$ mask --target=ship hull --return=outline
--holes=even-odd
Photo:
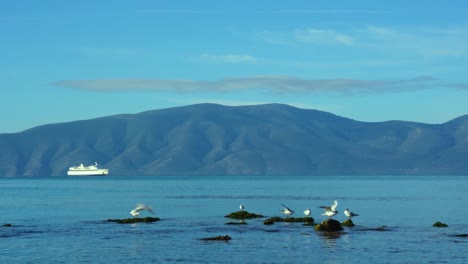
[[[106,169],[100,169],[98,170],[91,170],[87,171],[85,170],[69,171],[66,173],[70,176],[104,176],[108,174],[108,170]]]

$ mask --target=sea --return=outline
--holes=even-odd
[[[120,177],[108,175],[104,177],[74,177],[0,178],[0,263],[257,263],[468,263],[468,176],[269,176],[144,177]],[[295,211],[291,217],[302,217],[305,209],[310,208],[317,224],[327,219],[319,206],[330,206],[334,200],[338,201],[338,214],[333,218],[341,222],[347,219],[342,210],[347,208],[360,215],[352,219],[355,227],[345,227],[341,233],[316,232],[313,226],[306,226],[301,223],[278,222],[272,225],[264,225],[263,221],[269,217],[281,216],[282,203]],[[159,217],[160,221],[149,223],[119,224],[105,220],[131,218],[129,211],[140,203],[154,207],[154,215],[142,210],[141,216]],[[245,225],[225,225],[233,220],[224,216],[238,210],[243,203],[247,212],[265,215],[265,218],[247,220]],[[232,238],[228,241],[207,241],[202,239],[227,235]],[[449,227],[432,227],[438,221]]]

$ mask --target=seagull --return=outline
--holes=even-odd
[[[239,207],[241,211],[243,211],[245,207],[242,203]]]
[[[337,214],[338,212],[337,210],[336,212],[337,205],[338,207],[338,202],[335,200],[332,206],[320,206],[321,209],[322,207],[325,211],[325,213],[321,215],[324,216],[329,216],[327,217],[331,218]]]
[[[138,217],[140,215],[140,211],[145,210],[147,210],[152,213],[154,212],[152,207],[142,204],[137,204],[135,209],[134,207],[134,209],[130,211],[130,214],[134,217]]]
[[[280,204],[285,208],[280,211],[287,216],[291,215],[295,212],[283,204]]]
[[[359,214],[354,213],[350,211],[346,208],[344,212],[344,213],[348,218],[349,219],[350,219],[355,216],[359,216]]]
[[[310,208],[308,208],[304,211],[304,215],[307,217],[309,217],[311,215],[311,211]]]

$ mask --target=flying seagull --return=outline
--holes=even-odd
[[[338,205],[338,202],[335,200],[332,206],[320,206],[321,209],[322,207],[325,211],[324,214],[321,215],[325,216],[329,216],[327,217],[331,218],[337,214],[339,212],[336,209]]]
[[[359,216],[359,214],[354,213],[350,211],[346,208],[344,212],[344,213],[348,218],[349,219],[350,219],[355,216]]]
[[[307,217],[309,217],[311,215],[311,211],[310,208],[308,208],[304,211],[304,215]]]
[[[291,215],[295,212],[283,204],[280,204],[285,208],[280,211],[287,216]]]
[[[134,217],[138,217],[140,215],[140,211],[145,210],[146,210],[152,213],[154,212],[152,207],[142,204],[137,204],[135,209],[134,207],[134,209],[130,211],[130,214]]]

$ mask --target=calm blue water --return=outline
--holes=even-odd
[[[468,238],[452,236],[468,233],[468,177],[397,176],[359,177],[144,177],[130,178],[108,176],[104,177],[67,177],[34,179],[16,178],[0,178],[0,225],[11,223],[12,227],[0,227],[0,263],[234,263],[468,263]],[[263,220],[249,220],[248,225],[234,226],[224,224],[230,221],[222,216],[238,210],[239,203],[245,204],[247,211],[268,216],[280,216],[281,202],[296,211],[294,216],[301,217],[304,209],[310,207],[317,223],[323,221],[321,205],[331,205],[334,199],[339,201],[337,220],[344,221],[343,209],[347,208],[361,215],[353,220],[358,226],[344,229],[345,233],[337,237],[328,237],[310,227],[299,224],[277,223],[271,226],[263,226]],[[142,223],[127,225],[105,222],[108,218],[129,218],[128,212],[139,202],[153,206],[161,221],[149,224]],[[226,235],[232,236],[231,242],[203,241],[199,238]],[[386,225],[391,231],[382,232],[365,230],[365,228],[375,228]],[[447,223],[449,228],[435,228],[431,225],[437,221]]]

